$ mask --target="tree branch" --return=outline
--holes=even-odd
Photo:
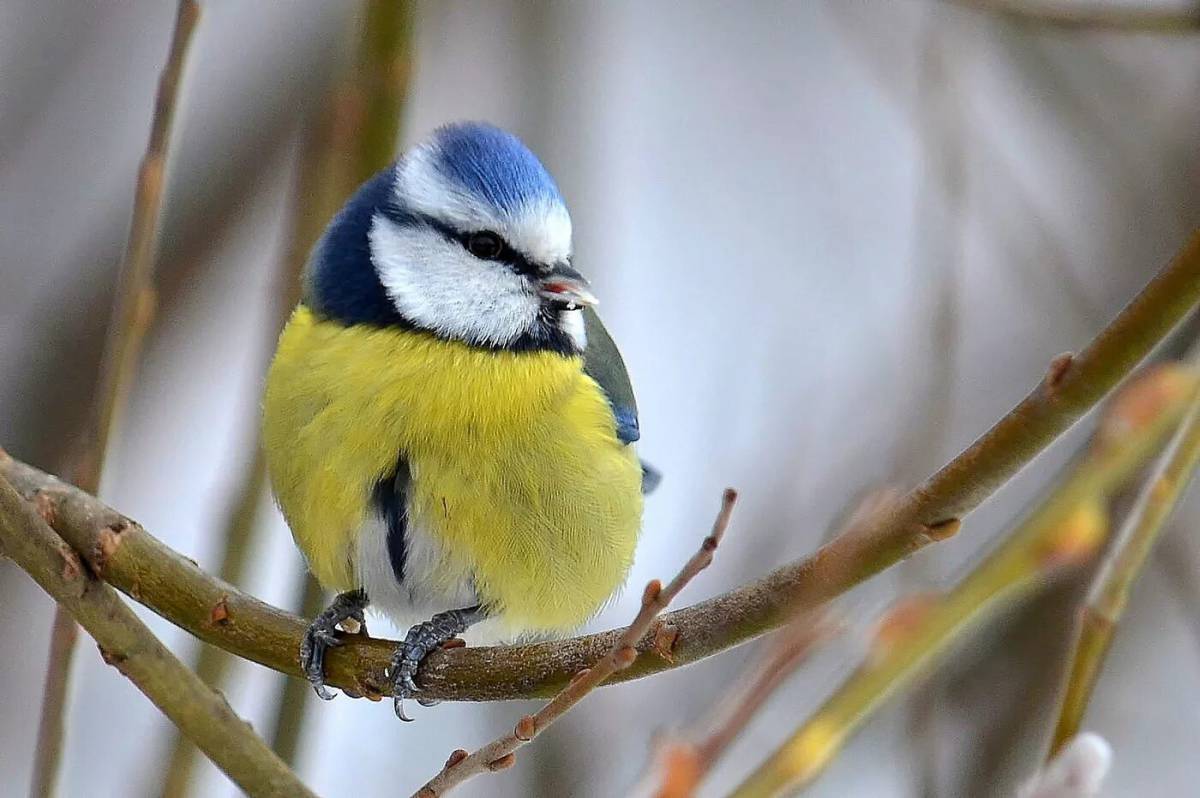
[[[671,651],[642,656],[610,681],[622,681],[685,665],[739,644],[782,624],[795,612],[819,606],[923,547],[956,531],[964,515],[997,490],[1109,392],[1161,341],[1200,299],[1200,235],[1193,235],[1179,255],[1077,356],[1058,356],[1039,386],[962,453],[897,503],[897,508],[867,530],[830,541],[811,556],[786,565],[756,581],[709,600],[663,616],[678,632]],[[252,661],[299,677],[297,653],[306,622],[220,582],[96,499],[18,461],[0,457],[0,471],[29,498],[39,495],[58,509],[60,534],[87,558],[111,584],[202,639]],[[424,696],[444,700],[497,700],[552,696],[577,672],[600,659],[620,636],[620,629],[576,638],[512,647],[474,647],[433,652],[417,676]],[[353,636],[327,655],[328,682],[353,694],[386,694],[391,688],[383,675],[396,643]],[[213,623],[210,616],[217,605],[224,606],[225,623]],[[653,639],[643,638],[636,647],[643,655],[653,648]]]
[[[1031,592],[1065,568],[1086,562],[1100,550],[1107,532],[1107,499],[1138,467],[1177,422],[1200,388],[1200,376],[1179,367],[1164,367],[1147,374],[1114,403],[1088,454],[1043,504],[952,590],[943,596],[917,596],[896,605],[880,625],[874,648],[864,663],[793,734],[732,793],[737,798],[766,798],[810,784],[834,758],[853,732],[883,703],[929,670],[966,633],[983,621],[1003,601],[1011,602]]]
[[[110,586],[91,575],[75,551],[60,538],[6,480],[0,479],[0,540],[4,553],[16,562],[96,639],[103,658],[129,679],[250,796],[306,796],[316,798],[217,693],[209,688],[158,640]],[[41,509],[52,511],[47,504]]]

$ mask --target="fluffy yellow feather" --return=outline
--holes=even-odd
[[[301,305],[284,330],[267,381],[264,408],[264,441],[277,500],[316,578],[327,588],[345,592],[363,586],[356,570],[358,535],[370,511],[371,490],[405,458],[411,471],[409,526],[418,526],[441,543],[444,554],[432,579],[449,584],[469,578],[488,613],[499,616],[510,633],[568,631],[591,617],[623,582],[633,557],[641,516],[641,469],[633,448],[616,439],[611,409],[600,387],[582,371],[581,359],[550,352],[490,351],[399,328],[372,328],[321,320]]]

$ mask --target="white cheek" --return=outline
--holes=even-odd
[[[481,262],[435,231],[422,228],[401,227],[382,216],[375,216],[370,233],[371,252],[383,286],[400,314],[414,324],[445,337],[493,346],[510,344],[534,324],[539,308],[539,301],[523,278],[501,265]]]

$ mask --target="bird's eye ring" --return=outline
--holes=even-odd
[[[475,256],[484,260],[495,260],[500,258],[505,250],[505,244],[499,235],[490,231],[481,231],[470,234],[465,243],[468,251]]]

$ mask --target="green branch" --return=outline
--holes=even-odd
[[[1077,734],[1116,628],[1123,614],[1133,585],[1142,571],[1147,558],[1191,480],[1200,459],[1200,397],[1198,397],[1142,488],[1097,576],[1081,615],[1081,621],[1061,703],[1059,716],[1050,751],[1051,759]]]
[[[951,647],[1005,602],[1011,603],[1044,584],[1066,567],[1086,562],[1100,550],[1107,532],[1106,503],[1114,491],[1139,467],[1195,398],[1200,381],[1195,374],[1164,369],[1151,373],[1131,389],[1139,400],[1132,409],[1129,403],[1113,403],[1120,421],[1102,432],[1086,457],[1042,505],[951,591],[943,596],[920,596],[897,605],[881,624],[875,647],[865,662],[732,794],[737,798],[764,798],[795,790],[812,782],[838,753],[852,734],[885,702],[929,670]],[[1129,413],[1129,409],[1144,410],[1148,403],[1151,413]]]

